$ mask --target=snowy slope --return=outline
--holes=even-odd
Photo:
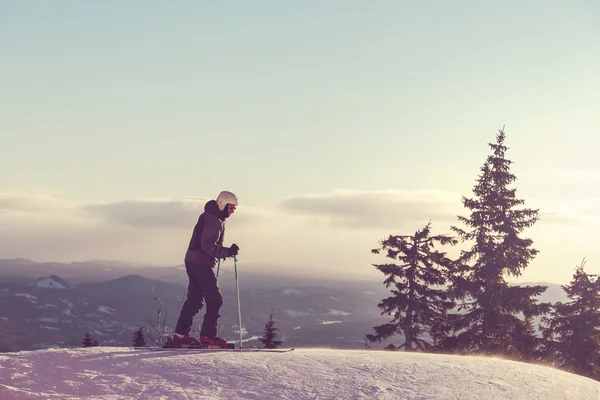
[[[52,274],[51,276],[39,278],[37,281],[35,286],[38,288],[49,289],[61,289],[74,288],[74,286],[67,283],[66,281],[59,277]]]
[[[116,400],[121,399],[340,399],[511,399],[559,399],[600,400],[600,382],[546,367],[495,359],[367,350],[297,349],[289,353],[191,352],[136,350],[123,347],[92,347],[72,349],[50,349],[0,354],[0,398],[6,400],[15,399],[64,398]]]

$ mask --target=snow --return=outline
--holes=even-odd
[[[295,317],[308,316],[310,313],[306,311],[290,310],[286,310],[286,314],[291,317]]]
[[[234,331],[235,333],[239,334],[240,332],[240,330],[237,324],[235,325],[233,325]],[[247,329],[243,327],[242,326],[241,333],[242,331],[242,335],[247,335],[248,333]]]
[[[109,314],[113,314],[115,313],[115,309],[111,308],[107,306],[102,305],[98,307],[98,312],[108,313]]]
[[[35,303],[35,302],[38,298],[35,296],[25,293],[18,293],[14,296],[24,297],[31,301],[31,302]]]
[[[328,399],[462,399],[554,399],[596,400],[600,398],[600,382],[547,367],[489,358],[369,350],[297,349],[290,353],[230,352],[207,351],[201,352],[137,350],[125,347],[91,347],[67,349],[46,349],[0,354],[0,398],[6,400],[43,398],[48,399],[65,398],[115,400],[120,399]]]
[[[54,331],[59,331],[60,329],[56,327],[42,325],[42,326],[39,327],[45,329],[46,329]]]
[[[284,295],[293,294],[303,295],[305,294],[303,291],[295,289],[283,289],[282,291]]]
[[[36,320],[43,322],[47,322],[58,323],[59,321],[59,319],[55,317],[40,317]]]
[[[347,316],[352,314],[349,312],[339,311],[341,310],[330,309],[330,312],[329,310],[328,314],[333,315],[342,315]]]
[[[260,339],[263,336],[255,335],[247,338],[243,338],[242,341],[243,343],[252,341]],[[239,339],[235,342],[238,343],[239,343]]]
[[[67,289],[67,287],[61,283],[55,280],[50,277],[46,277],[41,279],[37,281],[36,286],[39,288],[62,289]]]

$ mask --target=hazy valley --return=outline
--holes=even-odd
[[[158,335],[150,323],[157,324],[157,304],[154,297],[154,290],[162,304],[167,330],[171,332],[176,322],[178,307],[185,297],[187,278],[183,267],[147,267],[125,266],[109,261],[94,261],[70,264],[52,263],[36,263],[27,259],[0,260],[0,351],[12,351],[51,347],[80,346],[86,330],[102,345],[129,346],[132,341],[133,332],[140,327],[147,327],[146,339],[148,343]],[[270,310],[274,310],[276,326],[287,346],[324,346],[336,348],[363,348],[365,334],[372,333],[372,327],[388,320],[387,316],[381,316],[376,304],[390,293],[381,282],[373,281],[312,280],[304,278],[260,274],[244,271],[240,278],[240,295],[244,340],[261,336]],[[220,268],[219,280],[225,299],[221,314],[220,334],[234,341],[239,341],[237,301],[233,271],[229,268]],[[549,301],[564,300],[564,294],[558,285],[551,285],[542,300]],[[194,325],[195,333],[204,313],[202,309]],[[247,341],[248,345],[261,343],[255,339]],[[383,346],[370,343],[371,349]]]
[[[155,290],[166,314],[166,326],[171,333],[178,315],[178,303],[185,299],[187,278],[183,267],[130,268],[96,262],[70,264],[36,263],[25,260],[1,260],[0,268],[0,351],[12,351],[57,346],[62,347],[79,346],[87,330],[102,345],[131,345],[133,331],[142,326],[149,329],[147,341],[158,336],[147,319],[157,324],[157,305],[153,295]],[[384,321],[376,306],[377,302],[386,295],[386,289],[378,282],[317,281],[277,276],[246,273],[240,281],[240,293],[244,339],[261,335],[271,309],[276,313],[274,318],[282,339],[290,346],[323,346],[347,348],[359,348],[364,346],[364,334],[370,333],[371,327]],[[239,340],[237,301],[233,271],[222,267],[219,278],[225,301],[221,314],[220,333],[232,340]],[[204,313],[202,309],[195,324],[196,329]],[[258,340],[247,342],[259,345]]]

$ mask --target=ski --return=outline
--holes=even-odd
[[[255,348],[246,348],[224,347],[207,347],[143,347],[133,348],[136,350],[164,351],[189,352],[222,352],[268,352],[281,353],[290,352],[294,350],[294,348],[275,349]]]
[[[231,343],[226,344],[228,345],[213,345],[203,344],[192,346],[183,346],[167,344],[162,346],[163,349],[180,349],[184,350],[207,349],[234,349],[236,348],[235,344]]]

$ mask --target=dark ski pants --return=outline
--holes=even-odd
[[[188,335],[191,330],[194,316],[201,310],[206,302],[206,311],[200,333],[201,336],[215,337],[217,333],[219,315],[219,311],[223,303],[223,297],[218,285],[216,276],[214,270],[211,266],[203,265],[194,265],[186,264],[186,269],[189,279],[188,289],[186,299],[182,307],[176,327],[175,332],[184,335]]]

